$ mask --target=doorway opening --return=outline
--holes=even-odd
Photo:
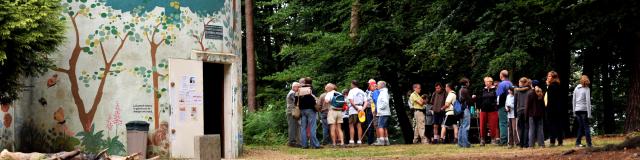
[[[204,133],[205,135],[216,134],[220,134],[220,149],[221,157],[224,157],[224,89],[224,64],[215,63],[211,63],[203,62],[203,107]]]

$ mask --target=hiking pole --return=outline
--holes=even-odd
[[[361,141],[362,141],[362,137],[363,139],[365,135],[366,137],[366,134],[373,123],[372,119],[367,128],[362,135],[363,136],[358,139]]]

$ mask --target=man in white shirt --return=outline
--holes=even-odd
[[[449,83],[447,83],[445,89],[448,95],[445,101],[445,105],[441,108],[446,112],[446,117],[445,117],[443,126],[440,137],[441,135],[443,142],[446,140],[446,128],[449,127],[453,127],[454,133],[454,142],[457,143],[458,129],[458,124],[457,126],[458,118],[454,115],[454,111],[453,104],[457,98],[457,97],[453,89],[453,84]]]
[[[357,128],[357,134],[358,138],[362,138],[362,124],[358,119],[358,112],[363,111],[364,111],[364,106],[368,105],[367,104],[366,99],[366,93],[362,90],[358,88],[358,83],[355,79],[351,83],[351,89],[349,92],[347,97],[348,101],[351,105],[349,111],[350,112],[349,121],[350,138],[349,145],[354,144],[354,136],[355,128]],[[357,144],[359,145],[363,143],[362,142],[361,139],[358,139]]]

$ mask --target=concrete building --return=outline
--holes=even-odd
[[[133,1],[99,0],[63,0],[64,9],[61,18],[67,22],[67,41],[52,55],[57,65],[44,75],[25,80],[26,87],[21,99],[13,103],[4,113],[3,125],[0,130],[0,146],[19,151],[38,151],[42,152],[83,147],[86,151],[95,152],[107,148],[110,154],[126,154],[127,141],[125,123],[142,119],[150,124],[147,152],[149,156],[161,155],[182,158],[194,158],[194,139],[198,136],[208,134],[220,134],[222,157],[235,159],[242,152],[242,83],[241,0],[137,0]]]

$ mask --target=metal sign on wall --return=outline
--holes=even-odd
[[[222,40],[223,38],[223,26],[211,25],[205,25],[205,38],[208,39]]]

